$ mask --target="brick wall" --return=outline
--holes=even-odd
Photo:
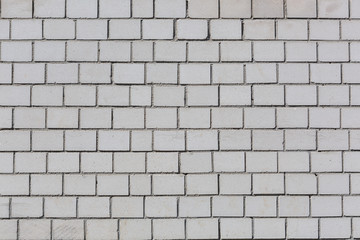
[[[360,239],[360,0],[1,0],[0,45],[0,240],[101,240],[136,239]]]

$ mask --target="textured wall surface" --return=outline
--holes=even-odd
[[[188,239],[360,239],[360,0],[1,0],[0,45],[0,240],[48,240]]]

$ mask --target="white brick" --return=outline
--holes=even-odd
[[[121,173],[130,172],[145,172],[145,154],[143,153],[115,153],[114,156],[114,171],[117,172],[123,172]]]
[[[218,62],[219,60],[219,44],[216,42],[202,42],[198,41],[200,42],[189,42],[188,45],[188,60],[191,62]],[[190,66],[192,65],[188,65],[186,66]],[[180,65],[183,66],[185,65]],[[202,65],[205,66],[207,65]]]
[[[186,43],[184,42],[176,42],[160,41],[155,43],[155,59],[156,61],[175,62],[184,62],[186,59]]]
[[[242,37],[241,21],[239,20],[211,20],[210,25],[210,35],[212,39],[241,39]]]
[[[2,42],[1,47],[1,60],[4,61],[27,61],[27,62],[32,60],[32,47],[31,42],[23,41],[19,41],[17,42]]]
[[[317,61],[317,47],[315,42],[306,42],[290,41],[292,42],[287,42],[285,46],[286,50],[286,60],[289,62],[300,62],[304,61],[315,62]]]
[[[70,61],[97,61],[98,57],[98,43],[94,41],[71,41],[67,42],[67,60]]]
[[[323,130],[318,132],[318,149],[321,150],[346,150],[349,148],[348,141],[348,132],[344,130],[338,130],[340,131],[332,130]]]
[[[288,150],[315,150],[316,148],[316,131],[314,130],[286,130],[285,133],[285,148]]]
[[[186,173],[194,173],[207,172],[211,172],[212,167],[211,160],[211,154],[206,152],[189,152],[187,153],[181,153],[180,158],[180,162],[181,172]]]
[[[19,239],[23,240],[24,239],[49,239],[51,234],[51,224],[50,220],[46,219],[37,219],[35,220],[20,220],[19,223]]]
[[[0,151],[29,151],[30,149],[30,132],[28,131],[10,131],[5,130],[7,131],[1,131],[0,134]]]
[[[143,217],[143,207],[144,201],[142,197],[115,197],[111,199],[111,208],[112,216],[115,217],[130,218],[139,217]]]
[[[11,38],[14,39],[41,39],[42,37],[42,24],[41,20],[13,20],[12,23],[12,27]]]
[[[190,175],[186,175],[186,193],[189,195],[198,195],[217,194],[218,192],[218,179],[217,175],[211,174],[202,175],[188,174]]]
[[[251,175],[249,174],[221,174],[219,178],[219,184],[220,194],[229,195],[235,194],[237,195],[250,194],[251,192]]]
[[[42,204],[43,206],[43,199],[39,197],[33,197],[29,198],[21,197],[22,198],[17,197],[16,198],[12,198],[12,204],[11,215],[18,218],[25,217],[33,217],[33,218],[37,217],[41,217],[43,213]]]
[[[284,178],[283,174],[264,174],[260,175],[258,174],[254,174],[253,177],[253,193],[256,194],[280,194],[284,193]]]
[[[254,0],[253,5],[252,12],[254,17],[259,18],[270,18],[283,17],[283,1],[281,0]]]
[[[339,152],[312,152],[311,155],[311,170],[314,172],[337,172],[342,170],[342,160],[341,153]]]
[[[221,55],[220,57],[222,62],[230,62],[237,61],[235,62],[251,61],[252,57],[251,55],[252,51],[251,46],[251,42],[230,41],[229,42],[225,41],[227,42],[221,42],[220,49],[221,47]]]
[[[107,37],[107,21],[105,20],[78,20],[77,22],[76,31],[77,29],[76,35],[77,39],[106,39]]]
[[[310,40],[338,40],[339,38],[339,21],[329,20],[311,20],[309,23],[310,32],[309,37]]]
[[[323,218],[325,219],[320,219],[320,238],[349,238],[351,234],[351,223],[350,218]]]
[[[66,13],[67,17],[72,18],[96,18],[98,14],[97,11],[98,11],[97,6],[97,1],[95,0],[89,0],[91,1],[85,0],[69,0],[67,3],[67,11]]]
[[[66,86],[64,90],[65,100],[65,105],[70,106],[93,106],[95,105],[96,97],[96,90],[94,86]]]
[[[146,197],[145,202],[145,215],[148,217],[176,217],[177,215],[177,199],[174,197]]]
[[[133,0],[132,5],[132,15],[137,18],[140,17],[145,18],[149,18],[153,17],[153,0]]]
[[[14,111],[14,127],[17,128],[45,128],[45,109],[37,108],[16,108]]]
[[[242,109],[234,108],[213,108],[211,114],[212,112],[212,127],[215,128],[241,128],[243,125],[243,113]]]
[[[198,130],[190,130],[192,131],[187,131],[187,137],[186,142],[187,150],[217,150],[218,148],[218,136],[217,131],[213,130],[202,130],[204,131]]]
[[[179,127],[182,128],[209,128],[210,126],[210,109],[204,108],[183,108],[179,109]]]
[[[95,175],[68,175],[64,176],[64,194],[67,195],[95,195]]]
[[[305,217],[309,215],[309,206],[310,200],[309,202],[309,197],[305,196],[282,196],[280,197],[279,198],[279,215],[285,217],[290,217],[301,216]]]
[[[290,83],[288,84],[295,83],[309,83],[309,68],[307,64],[279,64],[279,74],[278,78],[279,83]]]
[[[146,69],[146,75],[147,83],[157,83],[172,84],[176,84],[177,82],[177,77],[178,73],[176,64],[168,63],[170,64],[147,64]]]
[[[150,239],[151,237],[151,220],[149,219],[133,219],[135,220],[127,219],[122,219],[119,224],[120,238],[125,239]]]
[[[143,36],[144,39],[171,39],[174,37],[173,28],[174,25],[173,20],[161,20],[155,19],[157,20],[143,20],[142,24]]]
[[[276,216],[276,197],[272,196],[247,196],[245,199],[245,214],[246,216],[257,217],[261,216],[262,217],[272,217]]]
[[[32,14],[32,2],[31,0],[27,0],[17,1],[15,2],[11,0],[1,0],[2,10],[1,17],[4,18],[31,18]]]
[[[253,131],[253,149],[258,150],[282,150],[284,146],[283,145],[283,131],[277,130],[267,130],[269,131],[263,130],[255,130],[257,131]]]
[[[74,39],[75,37],[75,23],[73,20],[61,19],[50,19],[48,20],[44,20],[44,38],[47,39]]]
[[[181,19],[176,22],[177,34],[178,39],[206,39],[208,35],[208,25],[206,20],[195,20]]]
[[[147,153],[147,171],[150,172],[177,172],[178,170],[178,154],[176,153],[162,153],[155,152],[151,153]]]
[[[276,238],[281,239],[285,238],[285,219],[254,219],[254,237],[257,238]]]
[[[119,0],[121,1],[115,0],[100,0],[99,3],[99,16],[102,18],[126,18],[130,17],[130,10],[131,12],[130,5],[130,0]]]
[[[13,240],[17,239],[17,221],[15,220],[2,220],[0,224],[0,234],[1,238],[0,239],[5,240]]]
[[[184,106],[184,97],[185,91],[184,87],[180,86],[154,86],[153,89],[153,102],[154,106]]]
[[[12,153],[0,153],[0,160],[1,164],[0,171],[2,173],[12,173],[13,171],[13,166],[14,158]]]
[[[105,197],[80,197],[78,200],[78,213],[79,217],[85,218],[88,217],[95,217],[99,218],[104,217],[109,217],[109,198]]]
[[[97,178],[97,194],[100,195],[112,195],[110,196],[117,195],[127,195],[128,193],[128,176],[124,175],[98,175]]]
[[[320,174],[322,175],[318,175],[319,187],[319,194],[349,194],[349,176],[345,174],[340,174],[342,175],[336,174]]]
[[[218,104],[218,87],[216,86],[190,86],[188,87],[187,88],[186,96],[187,104],[190,106],[217,106]]]
[[[44,212],[45,210],[44,216],[47,217],[68,217],[66,218],[72,217],[76,217],[76,203],[76,198],[74,197],[54,197],[48,198],[50,197],[46,198],[45,197]]]
[[[340,83],[341,81],[341,73],[340,68],[341,68],[340,64],[311,64],[310,66],[311,78],[311,82],[324,84],[327,83]],[[329,50],[324,50],[327,51]]]
[[[44,83],[45,79],[44,77],[45,73],[45,64],[38,63],[40,64],[14,64],[14,72],[13,79],[14,83],[25,83],[29,84]]]
[[[112,131],[99,131],[98,134],[98,149],[104,151],[128,151],[129,149],[129,132],[127,131],[119,131],[116,130]]]
[[[246,155],[246,172],[276,172],[277,170],[277,154],[273,152],[247,152]]]
[[[153,139],[153,146],[154,150],[161,151],[181,151],[185,150],[185,132],[183,131],[154,131]]]
[[[211,1],[205,0],[190,0],[188,3],[188,14],[190,18],[217,18],[218,16],[218,1],[214,0],[209,0]],[[203,8],[204,5],[207,5],[206,9]]]
[[[153,234],[154,238],[159,239],[183,239],[185,236],[185,224],[183,219],[157,219],[153,221]]]
[[[130,44],[129,42],[125,42],[109,41],[111,42],[105,41],[101,41],[100,44],[100,53],[99,57],[100,61],[109,61],[126,62],[130,61]]]
[[[113,67],[113,80],[115,83],[122,84],[143,84],[144,82],[144,64],[114,64]]]
[[[217,219],[189,219],[186,223],[186,227],[187,235],[189,238],[196,239],[217,239],[218,237],[218,223]]]
[[[0,84],[10,84],[12,80],[12,68],[11,64],[0,64]]]
[[[48,17],[52,18],[63,17],[65,16],[65,0],[49,0],[51,1],[45,0],[38,0],[34,1],[34,16],[39,17]]]
[[[1,31],[0,35],[0,39],[9,39],[10,37],[10,21],[6,20],[1,20],[0,23],[0,31]]]
[[[171,1],[163,0],[155,0],[155,17],[160,18],[184,18],[186,14],[186,1],[184,0],[175,0]]]
[[[210,198],[208,197],[181,197],[179,200],[179,216],[182,217],[206,217],[210,216]]]
[[[15,172],[20,173],[44,173],[46,170],[46,154],[44,153],[16,153],[15,156],[15,162],[14,166],[15,168]]]
[[[91,128],[110,128],[111,126],[111,109],[105,108],[95,109],[91,109],[85,108],[80,110],[80,127],[84,129]]]
[[[181,64],[179,69],[180,79],[179,78],[180,84],[209,84],[210,82],[210,65],[208,64]]]
[[[348,17],[348,1],[334,0],[320,0],[318,3],[318,14],[320,18],[344,18]]]
[[[118,220],[116,219],[103,219],[101,220],[97,219],[95,220],[87,220],[86,223],[86,238],[91,240],[95,240],[100,238],[115,239],[118,237]]]
[[[244,111],[244,127],[247,128],[275,128],[275,109],[271,108],[245,108]]]
[[[0,183],[0,191],[1,195],[28,195],[29,193],[29,175],[2,175],[0,178],[1,182]]]
[[[166,175],[153,175],[153,180],[152,184],[153,194],[156,195],[183,195],[184,193],[184,176],[182,175],[172,175],[168,174]]]
[[[253,86],[253,92],[254,104],[257,105],[284,105],[284,88],[283,86],[275,85],[261,85],[257,86]]]
[[[316,105],[317,103],[317,87],[315,86],[306,86],[298,85],[296,86],[286,86],[286,103],[289,105],[297,106],[302,105]]]
[[[98,104],[101,106],[125,106],[129,105],[129,93],[130,91],[128,86],[98,86]]]
[[[53,173],[58,172],[78,172],[79,170],[79,154],[77,153],[49,153],[48,158],[48,171]]]
[[[31,180],[31,194],[34,195],[61,195],[62,193],[62,176],[60,175],[32,175]]]
[[[284,43],[282,42],[276,42],[268,41],[264,42],[262,41],[258,41],[253,43],[253,50],[254,60],[260,62],[267,62],[284,61]]]
[[[77,240],[83,239],[84,233],[84,225],[82,220],[54,220],[52,226],[52,231],[53,239],[55,240],[59,240],[64,238],[65,237],[70,237]]]
[[[212,209],[214,217],[215,216],[243,216],[243,197],[233,196],[216,196],[212,198],[213,209]]]
[[[246,82],[249,83],[276,83],[277,79],[276,78],[276,65],[274,64],[263,64],[265,63],[260,64],[256,63],[258,64],[246,64]],[[261,51],[263,50],[258,50]]]
[[[47,111],[47,127],[50,128],[78,128],[78,110],[73,108],[68,109],[64,108],[49,108]]]
[[[250,86],[220,86],[220,105],[223,106],[233,106],[246,105],[250,105],[251,103],[251,90]]]
[[[112,154],[110,153],[82,153],[81,156],[81,171],[84,172],[111,172],[112,170]]]
[[[69,131],[65,131],[65,148],[66,150],[75,151],[94,151],[96,148],[96,133],[95,131],[91,131],[67,130]]]
[[[316,17],[317,11],[316,0],[305,0],[300,2],[296,0],[288,0],[287,3],[287,9],[286,14],[288,18],[301,18]]]
[[[222,239],[234,239],[238,238],[240,239],[251,238],[252,236],[252,223],[251,219],[228,218],[222,218],[224,219],[220,219],[220,227],[221,235]]]
[[[146,127],[149,128],[176,128],[177,124],[177,112],[175,108],[155,108],[151,109],[146,109]]]
[[[277,120],[277,126],[280,128],[306,128],[308,125],[308,112],[306,108],[277,108],[277,117],[276,122]]]
[[[360,73],[359,70],[359,66],[356,64],[344,64],[342,65],[343,77],[343,82],[346,83],[358,83],[360,82],[358,78],[356,76]]]
[[[47,64],[47,82],[50,83],[77,83],[78,81],[78,66],[79,65],[70,63],[71,64]]]
[[[220,3],[220,16],[223,18],[250,18],[251,14],[251,1],[247,0],[221,0]]]
[[[271,20],[244,20],[243,25],[244,23],[244,39],[275,39],[275,22]]]
[[[339,128],[340,126],[340,110],[335,108],[310,108],[309,111],[309,126],[312,128]]]
[[[293,219],[288,219],[287,222],[287,233],[289,238],[299,239],[304,238],[318,238],[318,220],[316,219],[295,218]]]
[[[311,194],[316,194],[317,192],[317,179],[315,175],[311,174],[286,174],[285,177],[285,184],[286,188],[285,190],[287,194],[294,194],[298,195]]]
[[[335,62],[333,61],[342,62],[347,62],[349,59],[349,49],[348,51],[349,46],[348,43],[338,42],[320,42],[318,45],[318,57],[319,61],[324,62]]]
[[[59,42],[56,41],[52,42],[35,42],[34,45],[34,60],[37,61],[65,61],[65,42]]]

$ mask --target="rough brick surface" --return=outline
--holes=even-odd
[[[98,240],[147,239],[360,239],[360,42],[360,0],[0,0],[0,240]]]

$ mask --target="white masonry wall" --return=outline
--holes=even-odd
[[[0,47],[0,240],[13,240],[218,239],[360,239],[360,0],[1,0]]]

